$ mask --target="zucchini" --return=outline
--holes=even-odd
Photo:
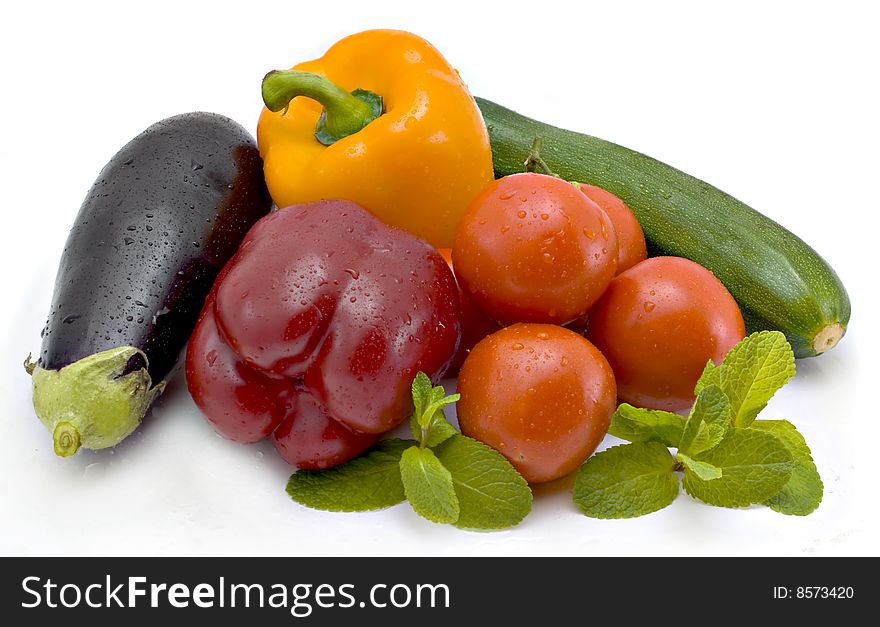
[[[670,255],[688,258],[711,270],[726,286],[740,306],[748,331],[779,330],[785,334],[798,358],[818,355],[834,347],[844,334],[850,318],[850,302],[842,282],[832,268],[809,245],[782,226],[724,192],[696,178],[645,155],[603,140],[541,123],[489,101],[476,98],[488,128],[496,178],[522,171],[534,138],[543,139],[541,157],[553,171],[564,179],[597,185],[619,196],[632,210],[643,227],[650,255]]]

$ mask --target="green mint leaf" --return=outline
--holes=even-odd
[[[783,514],[803,516],[809,514],[817,508],[823,497],[824,486],[813,460],[810,450],[803,437],[792,423],[785,420],[756,420],[750,428],[771,433],[780,439],[786,446],[794,459],[791,477],[779,493],[769,499],[764,503],[774,510]]]
[[[414,438],[424,446],[434,447],[457,432],[446,419],[443,410],[446,405],[457,402],[460,398],[459,393],[446,396],[443,386],[432,386],[430,380],[425,373],[420,371],[413,380],[412,388],[414,412],[410,419],[410,427]]]
[[[400,473],[406,498],[417,514],[437,523],[454,523],[459,519],[460,506],[455,491],[451,475],[430,449],[413,446],[403,452],[399,463]]]
[[[460,394],[456,393],[445,397],[445,391],[442,387],[438,386],[440,398],[431,402],[427,407],[423,416],[419,422],[424,426],[430,426],[437,416],[443,416],[443,408],[447,405],[457,402],[460,398]]]
[[[419,371],[413,380],[411,388],[415,411],[414,415],[418,417],[424,414],[424,410],[431,401],[432,388],[432,384],[428,376],[424,372]]]
[[[676,497],[679,491],[679,482],[674,472],[675,462],[664,444],[657,442],[639,442],[609,448],[592,456],[581,467],[576,476],[573,496],[575,504],[586,515],[595,518],[633,518],[659,510],[669,505]]]
[[[421,426],[415,425],[410,425],[414,431],[418,427],[418,439],[427,447],[433,447],[437,446],[449,438],[453,437],[459,433],[445,417],[441,408],[433,417],[430,423],[423,433]]]
[[[608,433],[616,437],[633,442],[659,442],[671,447],[678,447],[685,425],[685,419],[677,414],[660,410],[638,408],[622,402],[617,409],[612,417]]]
[[[531,510],[532,494],[528,484],[503,455],[485,444],[462,435],[457,435],[448,439],[435,449],[436,456],[450,472],[460,507],[459,517],[455,526],[468,529],[493,530],[509,528],[519,523]]]
[[[727,397],[717,385],[713,384],[703,387],[700,391],[692,408],[679,443],[679,451],[689,455],[695,455],[710,450],[719,444],[724,437],[730,424],[730,403]]]
[[[709,481],[721,478],[723,474],[721,469],[709,463],[695,460],[680,452],[676,456],[676,460],[682,463],[686,472],[693,472],[701,481]]]
[[[705,366],[701,375],[696,384],[694,394],[698,395],[703,388],[709,385],[720,385],[720,372],[718,368],[711,359],[710,359]]]
[[[782,387],[795,373],[794,354],[784,335],[778,331],[762,331],[748,336],[730,350],[719,368],[720,386],[730,400],[733,424],[737,429],[749,426],[778,389]]]
[[[777,494],[790,479],[793,465],[793,457],[781,440],[770,433],[749,429],[731,429],[718,446],[695,457],[697,461],[704,462],[720,469],[723,476],[709,481],[701,479],[695,472],[685,472],[683,486],[690,495],[709,504],[724,507],[740,507],[763,502]]]
[[[442,401],[446,395],[445,394],[445,389],[440,385],[432,387],[430,395],[430,400],[431,404],[435,404]]]
[[[311,508],[329,511],[347,512],[376,510],[389,507],[405,500],[404,490],[400,474],[399,461],[403,452],[415,443],[410,440],[389,439],[382,441],[361,456],[346,463],[327,470],[315,471],[301,470],[291,475],[286,488],[287,493],[294,501]]]

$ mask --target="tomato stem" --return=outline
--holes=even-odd
[[[535,136],[527,158],[523,164],[527,172],[535,172],[540,170],[540,173],[557,178],[561,178],[552,170],[540,155],[540,151],[543,145],[543,139]]]

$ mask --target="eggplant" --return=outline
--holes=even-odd
[[[253,223],[272,209],[263,176],[262,161],[253,137],[235,121],[213,113],[198,112],[179,115],[155,123],[123,147],[102,170],[84,200],[66,242],[56,279],[52,305],[42,336],[42,349],[36,364],[27,359],[25,366],[32,378],[35,413],[53,435],[55,453],[69,457],[81,447],[99,449],[116,445],[136,428],[163,387],[195,325],[199,313],[217,275]]]

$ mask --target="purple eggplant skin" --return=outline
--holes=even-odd
[[[84,200],[69,235],[58,270],[52,304],[42,336],[42,348],[38,362],[30,365],[51,373],[118,346],[135,348],[116,378],[145,368],[152,388],[159,388],[174,366],[193,329],[205,299],[220,269],[235,251],[250,227],[271,209],[272,203],[265,185],[261,158],[253,137],[235,121],[214,113],[196,112],[174,116],[154,124],[123,147],[102,170]],[[60,418],[56,416],[39,416],[51,431]],[[35,406],[39,415],[37,380],[34,376]],[[67,411],[42,407],[43,412],[60,413]]]

